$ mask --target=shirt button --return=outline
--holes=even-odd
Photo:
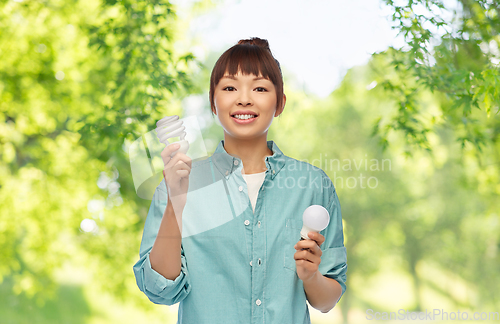
[[[258,264],[261,265],[261,259],[259,258],[258,260]]]
[[[275,174],[275,170],[273,170],[272,173]]]
[[[240,192],[243,191],[243,187],[241,186],[239,186],[239,190]]]
[[[228,175],[229,173],[229,171],[225,171],[227,172],[224,174]]]
[[[257,299],[256,301],[256,305],[260,306],[261,304],[261,303],[260,299]]]
[[[260,228],[261,223],[262,222],[258,221],[258,227]]]
[[[252,261],[250,261],[250,265],[252,266]]]
[[[250,224],[249,220],[245,220],[244,223],[245,225],[249,225]]]
[[[234,160],[234,165],[238,165],[239,161],[238,160]]]

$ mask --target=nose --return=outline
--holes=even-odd
[[[240,91],[239,94],[240,94],[237,101],[237,105],[240,106],[240,105],[244,107],[249,106],[253,104],[253,102],[250,95],[249,95],[247,91]]]

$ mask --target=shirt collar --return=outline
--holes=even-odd
[[[240,158],[231,155],[227,153],[224,147],[224,140],[221,140],[218,145],[212,157],[213,162],[224,177],[228,179],[232,172],[235,171],[242,162]],[[272,156],[266,156],[265,160],[267,169],[271,174],[271,179],[274,179],[285,164],[285,157],[274,141],[270,140],[272,141],[267,141],[267,145],[270,150],[272,150],[273,154]]]

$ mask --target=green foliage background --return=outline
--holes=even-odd
[[[181,31],[189,22],[176,16],[176,7],[167,1],[0,1],[0,243],[0,323],[119,323],[160,322],[166,317],[176,320],[165,308],[154,305],[137,289],[131,266],[136,263],[143,226],[150,202],[136,197],[127,153],[129,144],[154,127],[156,121],[166,115],[186,115],[184,98],[203,98],[205,111],[198,116],[208,121],[203,134],[209,151],[222,139],[222,130],[210,115],[207,92],[210,70],[220,53],[211,53],[203,63],[187,50]],[[325,100],[286,85],[294,76],[284,68],[287,103],[284,113],[272,123],[269,135],[287,155],[310,162],[324,169],[334,182],[342,205],[349,267],[349,288],[337,307],[342,311],[328,321],[359,322],[356,310],[404,308],[414,310],[439,307],[477,311],[498,311],[500,284],[498,280],[500,236],[499,51],[498,1],[460,1],[460,10],[452,11],[438,1],[383,1],[392,11],[394,26],[406,36],[407,47],[374,54],[368,65],[350,69],[340,86]],[[209,1],[195,3],[190,10],[194,15],[215,5]],[[83,219],[93,219],[98,227],[92,232],[81,231]],[[442,20],[443,11],[449,11],[453,21]]]

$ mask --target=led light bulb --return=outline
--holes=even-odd
[[[168,146],[168,145],[175,144],[168,141],[169,138],[180,137],[180,141],[174,142],[180,144],[180,148],[176,151],[172,152],[170,156],[172,157],[178,152],[183,152],[185,155],[189,148],[189,142],[185,138],[186,134],[184,125],[182,126],[183,122],[179,120],[179,116],[175,115],[173,116],[168,116],[163,118],[156,123],[157,127],[156,130],[157,136],[161,143],[163,143]]]
[[[310,239],[307,234],[312,231],[316,232],[320,232],[328,226],[330,218],[329,213],[323,206],[319,205],[311,205],[304,211],[303,216],[303,226],[301,230],[301,240]]]

